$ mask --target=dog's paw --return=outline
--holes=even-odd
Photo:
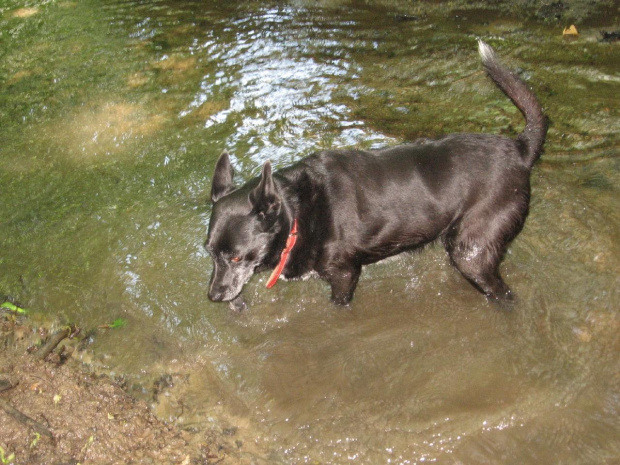
[[[489,301],[500,310],[505,311],[512,311],[517,305],[517,299],[516,295],[512,291],[508,289],[506,293],[499,295],[486,295],[488,301]]]
[[[332,294],[331,301],[332,303],[336,305],[341,307],[345,307],[350,306],[350,305],[352,298],[349,296],[333,296]]]

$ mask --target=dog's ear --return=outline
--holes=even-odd
[[[229,155],[227,151],[223,151],[216,164],[212,182],[211,198],[213,203],[214,203],[233,189],[233,185],[232,183],[234,172],[231,164]]]
[[[264,219],[269,219],[273,218],[280,212],[281,204],[281,198],[278,193],[272,174],[271,164],[268,160],[263,167],[261,179],[257,187],[252,190],[249,195],[249,199],[253,207],[253,211]]]

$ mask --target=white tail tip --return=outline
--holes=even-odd
[[[478,42],[478,50],[483,62],[487,62],[495,60],[495,53],[493,49],[487,44],[483,41],[479,39]]]

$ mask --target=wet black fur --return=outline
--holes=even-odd
[[[331,285],[332,301],[346,305],[352,298],[363,266],[441,238],[454,266],[475,286],[490,299],[505,300],[513,296],[500,276],[498,267],[508,245],[522,229],[528,213],[530,193],[530,170],[541,153],[547,129],[546,119],[534,95],[518,77],[499,63],[490,47],[480,41],[480,53],[488,75],[522,112],[526,120],[525,130],[515,139],[486,134],[453,134],[435,140],[425,139],[409,144],[373,151],[351,150],[332,150],[316,153],[287,168],[272,173],[270,164],[266,162],[261,176],[238,188],[232,184],[233,173],[228,153],[222,154],[216,166],[212,187],[213,208],[206,246],[213,258],[214,268],[208,296],[214,301],[232,301],[237,308],[242,307],[241,290],[254,272],[276,267],[295,217],[299,226],[298,241],[289,258],[283,274],[287,278],[298,278],[313,270]]]

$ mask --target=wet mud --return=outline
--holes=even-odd
[[[121,375],[114,376],[80,361],[75,357],[94,336],[96,330],[86,332],[74,326],[42,360],[41,353],[61,327],[36,325],[27,318],[4,310],[0,312],[0,456],[3,464],[72,464],[85,463],[108,464],[232,464],[255,463],[250,448],[245,448],[237,427],[216,425],[211,429],[197,429],[158,417],[155,413],[164,409],[165,404],[183,405],[182,392],[173,387],[183,379],[179,374],[163,374],[148,387],[141,386],[142,400],[133,395],[126,379]]]

